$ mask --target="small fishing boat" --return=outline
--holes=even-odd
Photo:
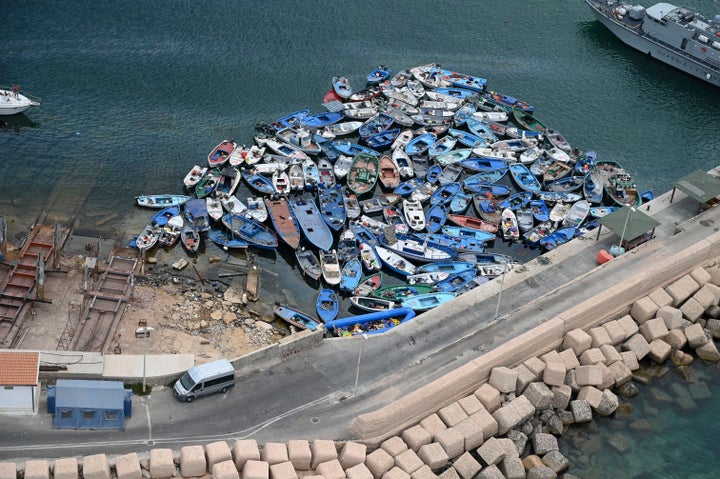
[[[396,308],[384,311],[374,311],[359,315],[355,315],[345,318],[341,318],[330,322],[326,327],[331,330],[338,336],[347,336],[381,334],[393,328],[406,323],[414,317],[415,313],[412,309],[406,308]]]
[[[522,163],[528,165],[532,164],[539,159],[544,155],[544,150],[543,150],[537,146],[531,146],[520,153],[518,160]],[[535,172],[531,170],[532,174],[536,174]]]
[[[380,288],[371,293],[373,297],[395,302],[398,302],[404,298],[428,293],[433,290],[433,286],[420,284],[416,285],[404,284],[396,285]]]
[[[312,159],[308,158],[302,162],[303,177],[305,189],[308,190],[312,190],[317,187],[320,181],[320,175],[318,167],[316,163]]]
[[[529,204],[533,197],[532,193],[525,191],[521,191],[510,196],[498,203],[498,207],[502,209],[507,208],[514,210],[525,207]]]
[[[234,237],[231,233],[221,229],[211,229],[208,233],[207,237],[213,242],[224,249],[248,249],[249,243],[239,238]]]
[[[515,241],[519,240],[519,236],[520,232],[519,230],[517,218],[514,212],[509,208],[504,208],[501,213],[501,228],[502,234],[504,239],[508,241]]]
[[[142,251],[146,251],[150,249],[157,244],[160,234],[160,229],[157,227],[150,224],[145,226],[143,230],[140,234],[135,240],[135,244],[138,249]]]
[[[450,248],[430,241],[426,239],[400,233],[396,233],[393,241],[391,241],[382,234],[379,239],[383,247],[413,261],[422,263],[438,261],[448,261],[453,259],[458,254]]]
[[[290,191],[300,191],[304,190],[305,184],[303,171],[301,162],[293,162],[289,167],[288,174],[288,182]]]
[[[152,217],[151,224],[157,226],[161,227],[166,225],[170,219],[180,214],[180,206],[174,205],[163,209],[157,213]]]
[[[289,194],[292,190],[292,184],[288,173],[284,171],[278,169],[272,173],[271,180],[276,192],[281,195],[285,195]],[[304,186],[304,180],[303,183]]]
[[[488,185],[496,184],[499,181],[504,177],[508,170],[509,169],[502,169],[500,170],[490,170],[476,173],[462,180],[463,186],[466,189],[474,193],[478,193],[487,189]]]
[[[473,197],[465,192],[461,189],[452,199],[448,209],[450,213],[457,214],[464,214],[467,210],[469,206],[473,199]]]
[[[505,185],[493,184],[484,184],[486,185],[481,185],[475,188],[474,193],[479,194],[486,195],[484,196],[490,195],[496,198],[500,198],[508,196],[511,192],[511,188]]]
[[[626,205],[632,207],[639,206],[643,200],[638,193],[633,177],[619,163],[612,161],[597,161],[596,167],[604,176],[604,188],[607,195],[611,198],[613,202],[619,206]]]
[[[347,219],[355,219],[359,217],[362,213],[362,209],[360,205],[356,195],[343,190],[344,197],[344,201]]]
[[[327,284],[335,286],[340,284],[342,277],[341,267],[335,250],[325,251],[321,250],[319,253],[319,258],[322,270],[322,275]]]
[[[392,271],[404,277],[415,274],[417,267],[395,252],[381,246],[375,246],[375,250],[384,265],[388,267]]]
[[[283,128],[287,128],[292,127],[299,125],[302,120],[310,113],[310,109],[303,109],[286,115],[273,122],[272,126],[278,130]]]
[[[274,305],[274,311],[275,315],[289,324],[301,330],[308,329],[313,331],[324,328],[319,321],[308,314],[294,308],[279,304]]]
[[[441,204],[448,205],[452,200],[455,196],[462,188],[461,184],[457,182],[449,182],[445,183],[441,183],[441,186],[434,191],[430,197],[429,201],[431,205]]]
[[[349,298],[352,304],[359,309],[370,312],[391,310],[399,306],[397,306],[394,301],[372,297],[362,296],[353,296]]]
[[[516,184],[521,190],[532,192],[537,192],[541,190],[542,186],[538,179],[530,171],[527,166],[521,163],[512,163],[508,165],[509,173]]]
[[[340,155],[333,165],[333,170],[335,174],[337,180],[341,180],[345,178],[349,172],[352,162],[353,158],[345,155]]]
[[[329,188],[333,187],[337,185],[336,177],[335,177],[333,164],[329,160],[325,158],[319,158],[317,165],[319,176],[319,186],[322,187]]]
[[[312,244],[321,250],[327,251],[331,249],[333,242],[333,236],[330,228],[323,218],[315,202],[311,200],[298,199],[296,200],[289,200],[290,207],[306,239]]]
[[[434,162],[438,165],[445,167],[459,163],[469,158],[472,153],[472,148],[462,148],[450,151],[434,158]]]
[[[570,163],[571,167],[576,161],[565,151],[559,148],[555,147],[545,148],[545,155],[555,161],[558,162]]]
[[[277,193],[277,192],[271,180],[263,175],[249,172],[241,170],[241,175],[251,189],[263,195],[272,195]]]
[[[585,178],[582,191],[585,199],[594,204],[598,204],[602,203],[604,195],[604,176],[599,170],[594,169],[585,176]]]
[[[264,198],[265,206],[274,228],[278,235],[287,245],[296,250],[299,246],[300,238],[300,230],[294,215],[292,213],[288,201],[283,198]]]
[[[469,117],[466,121],[466,126],[469,131],[476,136],[483,139],[484,143],[489,144],[496,143],[499,139],[497,135],[489,125],[483,122],[472,117]]]
[[[462,166],[458,163],[451,163],[444,167],[442,173],[439,175],[437,180],[440,185],[444,185],[455,182],[460,176],[463,170]],[[458,182],[458,187],[460,186]]]
[[[498,225],[481,219],[465,215],[448,214],[448,220],[459,226],[465,227],[482,231],[486,231],[492,233],[497,233]]]
[[[416,236],[423,242],[427,241],[436,245],[443,247],[452,251],[457,255],[462,254],[466,254],[471,252],[480,253],[484,252],[485,246],[485,242],[474,238],[475,237],[454,237],[441,232],[439,233],[417,233]]]
[[[539,222],[549,221],[549,210],[544,200],[540,199],[534,199],[530,201],[529,206],[532,211],[533,218]]]
[[[400,176],[397,164],[393,161],[391,157],[387,155],[383,155],[379,161],[379,174],[378,179],[383,187],[387,189],[393,189],[397,187],[400,182]]]
[[[199,232],[196,228],[192,222],[186,219],[184,222],[181,230],[180,241],[182,245],[188,252],[193,253],[197,253],[200,247],[201,241],[201,237]]]
[[[430,233],[435,233],[439,231],[446,222],[448,213],[447,209],[443,203],[438,203],[430,207],[426,215],[426,230]]]
[[[439,138],[428,148],[427,152],[430,158],[434,158],[445,154],[450,152],[455,146],[457,142],[457,138],[450,135],[449,135]]]
[[[269,215],[268,211],[263,198],[261,197],[247,197],[247,208],[244,213],[244,215],[253,218],[259,222],[263,222],[267,220]]]
[[[328,111],[330,112],[324,112],[308,115],[299,122],[304,126],[314,129],[319,129],[338,122],[343,119],[344,115],[341,113]]]
[[[579,200],[583,197],[577,193],[542,191],[536,193],[538,198],[549,203],[564,202],[574,202]]]
[[[161,209],[172,206],[182,205],[188,201],[191,197],[184,195],[142,195],[134,197],[139,206],[150,208]]]
[[[279,139],[288,144],[292,147],[300,149],[303,152],[310,155],[315,155],[319,154],[321,150],[319,145],[314,139],[313,133],[304,128],[286,128],[279,131],[276,135]],[[286,150],[278,147],[281,150],[279,154],[284,155]],[[293,155],[285,155],[289,157]]]
[[[484,78],[467,74],[444,69],[438,67],[437,70],[444,80],[448,82],[455,87],[468,90],[472,90],[479,94],[485,91],[487,80]]]
[[[318,200],[323,220],[328,224],[332,230],[339,231],[345,224],[347,218],[345,208],[343,191],[341,185],[336,185],[333,187],[318,187]]]
[[[598,206],[596,207],[591,207],[589,210],[589,215],[595,218],[601,218],[617,210],[621,207],[617,206]]]
[[[211,219],[216,221],[220,219],[224,213],[224,208],[223,210],[222,204],[219,199],[208,196],[205,198],[206,202],[207,214]]]
[[[438,188],[438,186],[434,184],[429,182],[425,182],[410,194],[410,200],[415,201],[422,203],[426,202]]]
[[[408,154],[404,149],[398,148],[393,151],[392,158],[398,168],[399,173],[401,178],[410,178],[415,174],[414,171],[413,163]]]
[[[429,285],[433,286],[450,276],[450,273],[444,272],[425,272],[423,273],[418,273],[407,277],[406,280],[408,284],[415,285]]]
[[[271,138],[266,141],[267,148],[269,148],[279,156],[289,161],[293,160],[304,161],[309,158],[308,154],[298,147],[293,144],[288,143],[278,138]]]
[[[564,227],[571,227],[578,228],[585,220],[589,214],[590,206],[588,201],[583,199],[572,204],[572,205],[564,217],[562,225]]]
[[[190,221],[198,232],[204,232],[210,230],[210,223],[206,200],[202,199],[191,199],[186,202],[184,206],[185,208],[185,212],[184,216],[186,220]]]
[[[492,241],[495,237],[494,233],[487,231],[459,226],[447,225],[442,228],[442,233],[451,237],[459,239],[464,238],[472,238],[479,241],[484,242]]]
[[[551,221],[544,221],[525,233],[524,232],[523,238],[526,243],[531,246],[535,246],[539,245],[540,241],[544,238],[550,235],[556,229]]]
[[[573,165],[569,163],[561,161],[555,161],[552,163],[544,170],[542,175],[543,183],[548,184],[556,181],[565,177],[571,173],[573,169]],[[552,191],[549,187],[547,189]]]
[[[402,198],[399,194],[393,193],[383,193],[368,199],[360,201],[359,203],[364,213],[369,214],[377,213],[383,211],[383,208],[397,204]]]
[[[224,140],[219,144],[209,153],[208,158],[208,163],[211,168],[221,166],[227,161],[232,153],[236,149],[237,145],[234,141],[230,140]]]
[[[380,271],[372,274],[361,279],[358,285],[352,293],[356,296],[370,296],[372,292],[380,288],[382,284],[383,278],[383,273]]]
[[[347,121],[343,122],[331,124],[324,127],[324,131],[331,133],[334,137],[343,136],[351,134],[355,132],[362,126],[363,122],[359,121]]]
[[[531,131],[545,132],[548,128],[533,116],[532,114],[521,108],[517,107],[513,107],[512,112],[513,120],[520,126]]]
[[[181,231],[184,221],[182,216],[178,214],[178,215],[169,218],[165,225],[160,228],[160,233],[158,239],[158,245],[159,245],[165,248],[170,248],[176,244],[180,237]]]
[[[409,231],[409,227],[405,221],[402,213],[401,213],[396,205],[387,205],[383,210],[383,216],[387,224],[393,226],[396,233],[400,233],[407,234]]]
[[[339,311],[339,300],[336,294],[332,289],[326,288],[321,288],[316,298],[316,311],[319,318],[322,322],[326,322],[331,321],[336,318]]]
[[[491,194],[474,194],[473,199],[474,207],[479,217],[487,221],[492,224],[498,224],[501,216],[501,210],[498,205],[498,201]]]
[[[404,199],[402,203],[403,205],[403,212],[406,222],[411,229],[417,231],[422,231],[426,225],[426,220],[422,205],[419,200],[412,200]]]
[[[206,197],[212,194],[220,182],[221,172],[220,168],[210,168],[195,186],[195,195],[201,199]]]
[[[505,111],[510,111],[514,108],[520,109],[528,113],[533,113],[535,109],[532,105],[524,101],[518,99],[514,97],[493,91],[489,91],[483,94],[483,97],[489,100],[499,106],[504,107]]]
[[[365,139],[366,144],[372,148],[379,150],[383,149],[389,146],[395,139],[400,132],[400,129],[396,128],[392,129],[389,129],[370,136]]]
[[[508,161],[504,159],[500,159],[475,157],[460,161],[460,165],[466,170],[473,172],[478,172],[508,169]]]
[[[475,268],[475,263],[466,261],[451,261],[449,262],[438,262],[422,265],[417,268],[417,273],[442,272],[453,274],[468,269]]]
[[[410,308],[417,312],[426,311],[441,305],[455,298],[455,294],[448,292],[433,292],[405,298],[401,301],[401,306],[405,308]]]
[[[316,281],[319,280],[322,275],[322,268],[316,255],[309,249],[303,247],[296,250],[295,255],[300,269],[304,275]]]
[[[379,161],[377,156],[365,153],[360,153],[354,157],[347,177],[347,186],[349,190],[359,196],[369,192],[373,189],[377,181],[379,172]]]
[[[424,154],[437,140],[437,135],[433,133],[425,133],[414,138],[407,144],[404,150],[407,154],[411,156]]]
[[[360,254],[360,258],[364,267],[366,271],[370,272],[375,271],[379,271],[382,266],[381,259],[376,250],[375,245],[362,241],[359,244]]]
[[[367,84],[375,84],[386,81],[391,73],[391,69],[383,65],[379,65],[378,67],[374,69],[371,73],[368,74],[367,79]]]
[[[380,112],[375,115],[364,122],[362,126],[358,130],[358,134],[360,138],[366,141],[372,136],[382,133],[388,130],[394,121],[394,118],[386,113]],[[399,133],[399,129],[396,134],[386,144],[389,145]]]
[[[341,292],[352,293],[357,287],[359,285],[362,274],[363,268],[362,264],[359,258],[355,257],[346,263],[341,270],[341,279],[339,288]]]
[[[187,189],[192,189],[200,180],[206,173],[208,169],[208,167],[198,165],[194,165],[190,171],[186,175],[183,180],[184,184]]]
[[[551,250],[569,241],[575,236],[576,228],[572,227],[568,227],[562,228],[556,230],[552,233],[539,241],[539,245],[546,250]]]
[[[241,177],[238,172],[237,168],[233,167],[226,167],[221,170],[217,185],[212,193],[218,198],[232,195],[235,191],[241,181]]]
[[[398,195],[404,198],[410,197],[414,191],[424,184],[423,180],[420,178],[413,178],[401,183],[395,188],[393,192]]]
[[[472,149],[473,148],[481,146],[485,146],[486,143],[484,139],[467,131],[450,128],[448,131],[450,135],[451,135],[457,138],[458,142],[467,147]]]
[[[332,78],[332,85],[333,89],[337,95],[343,99],[349,98],[352,93],[352,89],[349,82],[347,78],[342,76],[336,76]]]
[[[247,242],[251,245],[264,249],[275,249],[278,245],[277,237],[274,232],[256,220],[252,218],[241,215],[224,214],[221,220],[224,226],[230,230],[233,235]]]
[[[437,291],[454,293],[469,284],[477,275],[475,268],[469,269],[450,275],[446,278],[438,282],[435,288]]]
[[[573,203],[557,202],[550,211],[549,216],[549,220],[555,224],[555,225],[559,225],[564,219],[572,204]]]

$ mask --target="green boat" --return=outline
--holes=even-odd
[[[533,116],[533,115],[519,108],[513,108],[512,113],[514,121],[520,126],[528,130],[533,131],[539,131],[543,132],[547,130],[547,127]]]
[[[371,192],[377,182],[379,171],[379,159],[374,155],[367,153],[359,153],[353,158],[347,178],[347,186],[350,191],[358,196]]]
[[[377,289],[371,293],[373,297],[394,301],[400,301],[403,299],[413,296],[430,293],[434,287],[433,285],[417,284],[412,285],[406,284],[401,284]]]
[[[201,199],[207,197],[214,191],[218,184],[221,176],[221,172],[220,168],[212,168],[206,172],[206,173],[195,186],[195,191],[197,198]]]

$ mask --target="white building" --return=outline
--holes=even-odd
[[[39,352],[5,350],[0,352],[0,414],[36,414],[38,410],[40,386],[38,378],[39,372]]]

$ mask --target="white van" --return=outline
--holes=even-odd
[[[191,402],[196,398],[218,392],[226,393],[235,383],[235,370],[229,360],[225,359],[218,360],[196,366],[187,371],[174,385],[174,393],[177,398],[182,401]]]

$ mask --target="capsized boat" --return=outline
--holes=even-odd
[[[307,201],[303,199],[289,200],[289,203],[293,213],[307,240],[321,250],[329,251],[332,247],[333,239],[332,231],[322,217],[319,210],[314,201]]]

